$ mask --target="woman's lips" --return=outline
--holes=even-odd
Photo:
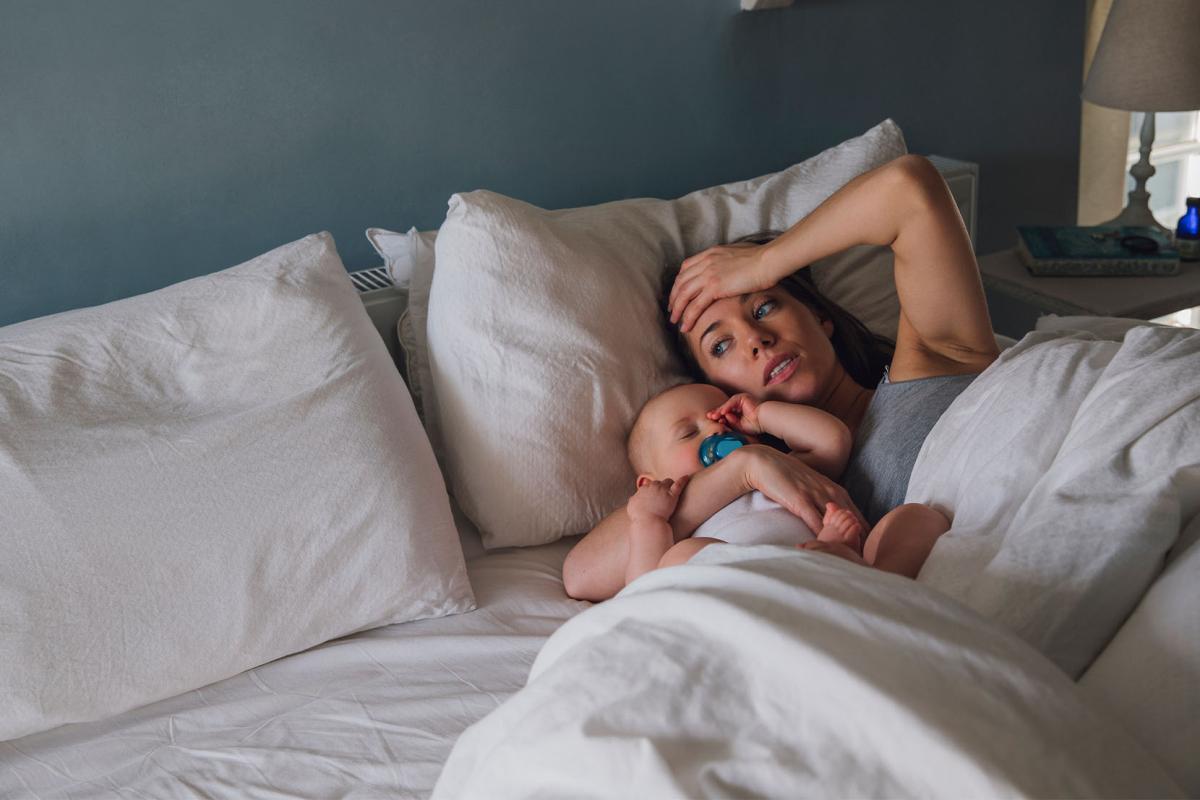
[[[798,359],[792,355],[778,356],[770,362],[764,372],[764,385],[768,386],[780,383],[789,379],[796,369],[798,365]],[[778,369],[777,374],[771,374]],[[782,369],[779,368],[782,363]]]

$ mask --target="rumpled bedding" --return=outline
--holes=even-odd
[[[1161,570],[1165,556],[1200,507],[1200,331],[1144,326],[1131,329],[1121,341],[1100,339],[1088,333],[1032,333],[1006,352],[959,396],[930,433],[913,469],[907,500],[937,506],[952,515],[953,527],[938,543],[918,578],[1018,634],[1075,678],[1081,674],[1113,636]]]
[[[572,619],[551,637],[535,662],[527,687],[462,735],[438,781],[435,798],[679,796],[993,797],[997,796],[1100,797],[1177,796],[1182,793],[1156,760],[1083,696],[1072,681],[1111,638],[1163,566],[1163,559],[1200,503],[1200,332],[1139,327],[1117,342],[1084,334],[1032,334],[1010,349],[960,396],[930,433],[911,478],[908,500],[935,504],[954,521],[915,583],[820,554],[769,547],[708,547],[687,566],[648,573],[613,599]]]
[[[471,613],[388,626],[347,637],[278,660],[217,683],[104,720],[70,725],[0,744],[0,798],[7,800],[84,800],[186,798],[245,800],[249,798],[427,798],[457,735],[520,688],[542,643],[563,621],[589,605],[564,596],[560,575],[562,561],[573,539],[550,545],[481,555],[467,564],[479,607]]]
[[[535,661],[527,686],[461,736],[433,792],[437,798],[628,797],[1168,797],[1182,794],[1154,760],[1120,729],[1088,706],[1068,677],[1019,638],[929,587],[821,554],[766,545],[709,547],[686,566],[647,573],[614,598],[571,619],[551,637]]]

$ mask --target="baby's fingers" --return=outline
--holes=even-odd
[[[725,417],[741,403],[736,395],[728,399],[712,411],[708,412],[711,414],[715,413],[719,417]]]

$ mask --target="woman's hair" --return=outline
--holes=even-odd
[[[833,326],[831,340],[836,356],[850,377],[863,387],[872,388],[878,384],[894,352],[894,341],[873,333],[858,319],[822,294],[816,287],[806,268],[802,268],[777,284],[815,313],[822,320],[829,320]],[[661,306],[669,331],[692,377],[699,381],[707,380],[685,336],[677,326],[670,325],[665,306],[678,271],[669,270],[664,278]],[[730,244],[747,243],[761,246],[780,235],[774,231],[765,231],[737,239]]]

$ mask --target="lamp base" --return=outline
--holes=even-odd
[[[1124,208],[1117,217],[1099,224],[1103,226],[1115,227],[1128,226],[1150,227],[1157,230],[1170,237],[1173,233],[1171,229],[1160,224],[1147,206],[1132,203]]]
[[[1130,175],[1134,178],[1135,186],[1128,194],[1128,203],[1117,217],[1102,224],[1106,226],[1138,226],[1154,228],[1170,236],[1172,232],[1156,220],[1149,208],[1148,203],[1150,195],[1146,188],[1147,181],[1157,172],[1150,162],[1150,155],[1155,134],[1155,113],[1147,112],[1144,117],[1140,135],[1139,160],[1130,168]]]

